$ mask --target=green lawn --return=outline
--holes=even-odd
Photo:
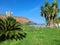
[[[52,28],[40,28],[25,26],[27,27],[22,27],[26,33],[27,33],[26,38],[16,41],[17,40],[9,40],[2,42],[0,42],[0,45],[60,45],[60,29]]]

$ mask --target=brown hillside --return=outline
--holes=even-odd
[[[20,17],[14,16],[14,17],[18,23],[19,22],[21,24],[27,24],[25,23],[32,24],[36,24],[34,22],[27,19],[28,18]],[[2,19],[6,18],[6,15],[4,15],[0,14],[0,18]]]

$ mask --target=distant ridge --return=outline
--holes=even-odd
[[[35,23],[32,21],[31,21],[28,19],[24,17],[12,16],[14,19],[17,19],[15,20],[21,24],[37,24]],[[2,14],[0,14],[0,18],[2,19],[6,18],[6,15]]]

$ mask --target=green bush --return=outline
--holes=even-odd
[[[3,41],[7,39],[17,39],[15,40],[19,39],[23,39],[24,36],[25,38],[26,33],[24,33],[20,26],[22,25],[16,21],[13,17],[8,17],[5,19],[0,19],[0,41]]]

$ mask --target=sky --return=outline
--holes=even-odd
[[[0,0],[0,14],[5,14],[7,10],[8,11],[14,12],[13,13],[12,17],[13,16],[21,16],[29,19],[30,20],[35,22],[39,24],[43,23],[46,24],[45,18],[43,17],[41,17],[41,12],[40,7],[42,4],[43,6],[46,0]],[[58,4],[59,8],[60,8],[59,4],[60,6],[60,0],[58,0]],[[49,3],[53,2],[51,1],[53,0],[48,0]],[[60,15],[59,13],[58,15]]]

